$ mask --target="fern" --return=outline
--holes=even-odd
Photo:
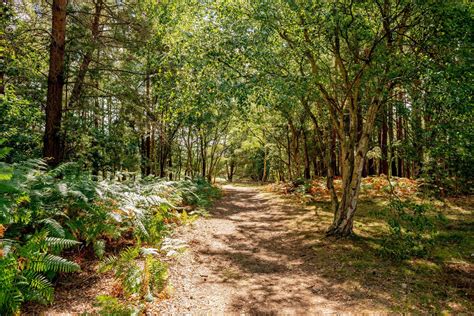
[[[38,255],[32,258],[28,263],[27,269],[37,272],[45,272],[49,271],[58,272],[72,272],[80,270],[80,266],[77,264],[59,256],[49,254]]]
[[[106,245],[105,240],[99,239],[100,240],[96,240],[93,242],[93,246],[94,252],[98,258],[102,259],[105,253],[105,251]]]
[[[166,264],[156,259],[152,259],[150,263],[149,262],[150,268],[150,273],[152,282],[150,283],[152,291],[157,294],[158,294],[163,291],[166,285],[168,277],[168,269]]]
[[[116,277],[122,280],[122,283],[125,291],[130,294],[136,293],[140,290],[141,279],[140,268],[136,265],[134,260],[138,257],[140,252],[139,248],[135,247],[130,247],[122,251],[118,257],[114,256],[109,256],[104,259],[99,266],[98,271],[103,273],[108,271],[113,270]]]
[[[183,204],[202,206],[207,204],[213,197],[217,196],[216,190],[204,181],[185,181],[173,182],[151,177],[143,179],[121,182],[104,180],[98,181],[72,163],[63,164],[51,170],[42,159],[33,159],[24,162],[13,164],[0,163],[0,221],[2,232],[0,243],[0,310],[10,314],[17,312],[22,303],[28,301],[50,302],[53,297],[53,288],[50,281],[58,273],[79,271],[80,267],[75,263],[61,257],[61,251],[78,245],[82,242],[92,247],[97,257],[104,258],[106,246],[105,240],[120,238],[124,232],[132,232],[137,239],[160,244],[170,230],[170,223],[186,221],[186,213],[174,212]],[[153,257],[156,250],[149,248],[140,253],[140,247],[131,247],[123,251],[117,256],[108,256],[103,259],[100,266],[101,271],[113,270],[117,278],[122,279],[126,293],[137,293],[142,289],[154,292],[159,291],[166,276],[166,267]],[[146,268],[140,261],[145,257]]]
[[[113,269],[118,259],[116,256],[115,256],[112,255],[107,257],[102,260],[98,267],[98,272],[103,273],[107,272]]]
[[[148,294],[150,289],[156,292],[160,292],[164,287],[167,277],[167,267],[158,260],[153,258],[153,255],[157,253],[157,250],[153,248],[148,248],[130,247],[122,251],[119,256],[109,256],[104,259],[99,266],[99,272],[103,273],[112,270],[117,278],[121,280],[125,292],[129,294],[136,294],[140,292],[145,296]],[[141,253],[145,257],[145,261],[143,265],[137,262]]]
[[[29,291],[26,292],[27,299],[30,300],[42,301],[47,303],[52,302],[54,293],[54,288],[52,284],[46,277],[41,274],[30,271],[28,271],[22,275],[26,280],[29,286]]]
[[[61,238],[53,237],[46,237],[45,242],[46,240],[47,245],[52,249],[59,252],[65,249],[75,246],[79,245],[82,243],[75,240]]]
[[[20,308],[21,304],[24,300],[23,294],[19,287],[18,273],[19,273],[16,262],[15,258],[11,256],[7,256],[0,260],[0,271],[3,271],[0,274],[0,311],[11,314],[15,312]]]
[[[139,315],[141,310],[129,307],[120,303],[117,298],[105,295],[100,295],[96,297],[97,302],[95,305],[99,308],[98,315],[108,316],[113,315],[118,316]]]
[[[58,237],[63,238],[65,237],[65,232],[63,228],[60,223],[55,220],[51,218],[46,218],[39,221],[37,222],[44,225],[45,229],[49,232],[49,235]]]
[[[48,171],[47,174],[50,177],[56,178],[68,172],[77,170],[77,164],[73,162],[68,162],[60,165],[55,168]]]
[[[144,222],[145,218],[142,216],[136,216],[136,217],[132,219],[132,223],[134,224],[135,230],[140,235],[146,238],[150,238],[148,237],[150,236],[146,227],[145,226]]]
[[[1,147],[0,150],[0,160],[2,160],[8,156],[8,155],[12,150],[12,148],[8,147]],[[2,138],[1,140],[0,138],[0,145],[1,145],[6,142],[6,139]]]
[[[23,246],[19,241],[0,240],[0,245],[5,250],[6,246],[11,247],[11,250],[3,252],[3,256],[0,260],[0,269],[2,272],[0,275],[0,311],[6,311],[10,314],[17,312],[23,301],[37,301],[43,303],[51,302],[53,298],[54,287],[46,276],[57,272],[70,272],[79,270],[78,265],[63,258],[46,252],[49,244],[61,248],[65,248],[78,243],[74,241],[53,237],[47,237],[47,231],[42,231],[34,234]]]

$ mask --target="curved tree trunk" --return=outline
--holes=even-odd
[[[358,197],[365,161],[365,157],[368,150],[368,136],[363,136],[356,149],[354,154],[348,153],[347,148],[343,150],[343,155],[345,158],[343,164],[343,190],[340,204],[338,206],[333,223],[326,233],[329,236],[346,237],[352,234],[353,222],[353,218],[357,207]]]

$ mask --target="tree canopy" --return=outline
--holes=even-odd
[[[24,231],[37,229],[30,215],[11,215],[28,203],[35,216],[49,210],[24,192],[41,192],[52,203],[59,203],[58,195],[88,199],[94,185],[107,181],[118,181],[121,192],[157,189],[147,179],[171,180],[177,192],[195,192],[180,180],[193,180],[196,187],[211,190],[208,184],[218,181],[290,182],[296,185],[315,179],[323,180],[329,193],[334,218],[326,231],[327,236],[351,237],[363,178],[375,176],[416,179],[423,191],[438,197],[473,193],[474,165],[473,57],[474,5],[468,0],[166,0],[2,0],[0,38],[0,181],[11,181],[8,185],[0,183],[0,203],[0,214],[7,223],[0,222],[0,238],[4,225],[31,225]],[[62,249],[75,245],[55,223],[42,218],[40,222],[57,233],[53,236],[45,232],[35,240],[46,250],[55,245]],[[55,272],[75,271],[76,265],[45,254],[41,260]],[[49,300],[53,297],[42,276],[23,273],[26,281],[45,285],[42,295]],[[86,227],[79,221],[71,221],[71,235]],[[79,174],[67,173],[70,162],[78,166]],[[90,211],[96,206],[72,203]],[[21,245],[28,251],[33,238]],[[125,183],[130,180],[136,181],[131,190]],[[131,249],[128,255],[137,259],[138,253]],[[83,191],[63,188],[77,185]],[[110,265],[121,266],[118,258]],[[335,180],[342,184],[336,191]],[[74,219],[78,213],[66,215]]]

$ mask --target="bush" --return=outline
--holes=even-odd
[[[119,302],[117,298],[105,295],[99,295],[96,299],[97,301],[95,305],[99,308],[98,314],[100,315],[107,316],[111,315],[118,316],[123,316],[138,315],[137,310]]]
[[[59,256],[62,250],[78,245],[80,242],[70,238],[59,221],[54,218],[64,217],[63,209],[57,205],[60,194],[63,188],[59,183],[55,186],[52,182],[55,171],[48,173],[43,162],[39,160],[34,160],[18,166],[0,165],[1,172],[3,176],[0,180],[0,261],[0,311],[7,313],[16,313],[23,302],[32,301],[47,303],[52,301],[54,289],[51,282],[58,272],[72,272],[81,269],[78,265]],[[63,196],[67,202],[67,196]]]
[[[197,206],[199,208],[204,208],[210,206],[211,202],[216,199],[220,197],[221,193],[219,189],[213,186],[202,177],[199,177],[193,180],[188,180],[177,182],[177,186],[181,192],[181,196],[185,205]]]
[[[434,243],[434,236],[437,232],[432,218],[427,215],[427,211],[430,209],[430,205],[424,204],[418,204],[411,202],[406,202],[398,200],[392,200],[389,205],[389,211],[390,217],[388,222],[390,229],[390,233],[383,241],[381,251],[382,255],[396,260],[401,260],[416,257],[425,257],[429,255]]]
[[[167,268],[165,264],[152,256],[157,254],[157,249],[149,248],[131,247],[124,250],[117,256],[109,256],[103,260],[99,268],[99,272],[113,271],[116,277],[121,280],[124,291],[127,295],[138,294],[150,301],[153,300],[153,293],[158,294],[164,289],[168,275]],[[145,263],[140,264],[137,260],[143,258]]]
[[[108,241],[126,237],[158,245],[170,230],[170,226],[189,220],[187,213],[178,211],[180,205],[186,204],[196,206],[201,210],[219,195],[219,191],[201,179],[172,182],[152,177],[138,180],[131,179],[123,182],[105,180],[99,181],[73,163],[67,163],[49,171],[44,161],[38,159],[14,164],[0,163],[0,314],[17,312],[23,302],[30,301],[49,303],[53,298],[53,287],[51,282],[59,272],[71,272],[79,270],[78,265],[61,257],[61,251],[67,248],[76,246],[82,243],[94,252],[101,259],[105,254]],[[153,292],[158,290],[166,272],[166,268],[154,258],[145,256],[146,270],[142,271],[140,267],[129,262],[140,258],[139,251],[132,248],[112,264],[112,257],[108,259],[115,270],[120,270],[121,262],[128,262],[128,270],[116,273],[126,282],[126,288],[132,293],[141,289],[143,276],[151,275],[150,283],[146,287]]]
[[[15,230],[7,231],[5,236],[0,235],[0,271],[2,271],[0,278],[0,311],[8,313],[16,313],[19,309],[22,302],[29,301],[36,301],[42,303],[47,303],[52,302],[54,289],[51,282],[57,273],[62,272],[73,272],[80,269],[80,266],[57,255],[62,251],[61,250],[81,244],[77,241],[63,238],[64,233],[58,224],[50,220],[49,224],[55,224],[49,227],[47,222],[43,221],[43,228],[31,234],[23,235],[19,235]],[[0,225],[3,232],[4,226]]]

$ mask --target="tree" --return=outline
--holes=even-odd
[[[47,160],[50,165],[54,166],[60,163],[62,158],[61,128],[62,107],[63,97],[64,75],[65,37],[66,39],[66,12],[67,0],[53,0],[52,7],[52,35],[50,49],[50,54],[48,80],[47,98],[46,105],[46,121],[44,137],[43,155]]]
[[[366,157],[374,141],[374,131],[378,122],[382,122],[380,142],[382,149],[380,171],[387,174],[402,174],[401,149],[394,144],[403,141],[403,121],[400,117],[407,107],[407,83],[418,79],[417,72],[427,65],[422,62],[433,55],[428,51],[440,49],[432,41],[439,31],[432,27],[434,17],[437,7],[413,1],[341,1],[332,2],[316,1],[311,2],[293,1],[252,1],[220,2],[213,7],[217,12],[221,40],[214,50],[214,55],[229,70],[250,81],[249,73],[258,79],[248,84],[265,85],[269,95],[273,93],[281,96],[273,103],[274,109],[282,108],[288,120],[286,140],[288,176],[293,179],[293,165],[300,166],[299,158],[307,153],[300,155],[300,147],[299,131],[292,116],[299,112],[295,105],[299,100],[313,122],[314,134],[326,144],[318,147],[319,155],[325,157],[329,187],[333,197],[334,221],[326,234],[341,237],[351,235],[362,175],[368,172]],[[342,176],[343,189],[339,198],[335,193],[332,176],[340,172]],[[238,56],[228,55],[232,50],[240,52]],[[239,16],[241,23],[234,23],[235,16]],[[404,106],[396,106],[401,100]],[[428,60],[428,64],[433,64],[433,60]],[[323,154],[323,147],[328,148]]]

